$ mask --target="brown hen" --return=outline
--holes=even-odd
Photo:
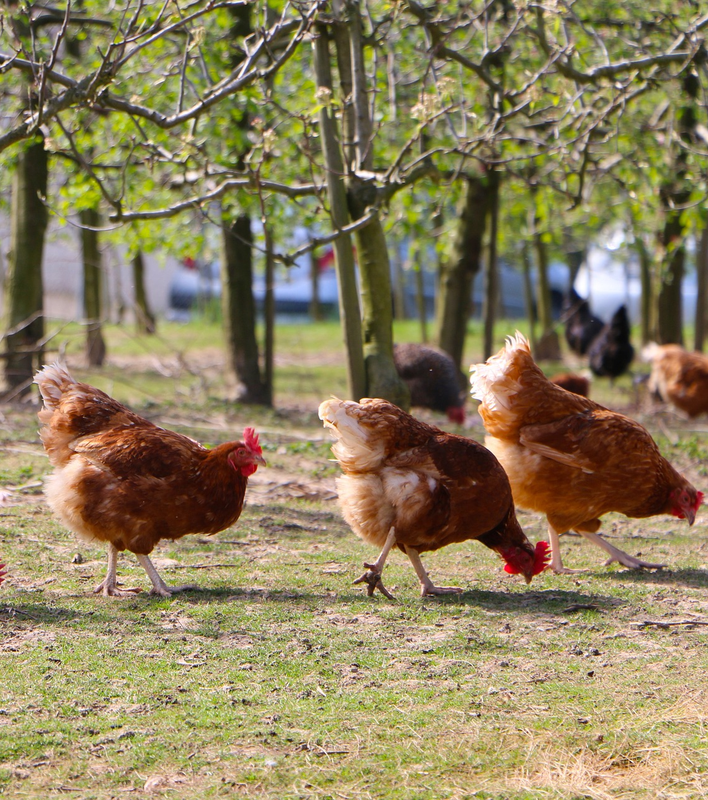
[[[692,523],[703,496],[666,460],[645,428],[630,418],[609,410],[586,398],[566,391],[550,382],[533,361],[527,340],[518,332],[498,354],[473,368],[472,395],[483,402],[479,409],[488,434],[485,443],[497,457],[508,474],[515,502],[519,507],[542,512],[547,516],[552,555],[551,568],[556,572],[573,572],[562,565],[558,536],[572,529],[609,552],[608,564],[615,560],[629,567],[657,568],[664,565],[645,562],[616,548],[597,534],[601,516],[613,510],[638,519],[668,513]]]
[[[158,427],[94,387],[76,381],[58,364],[46,367],[34,377],[45,405],[38,415],[42,425],[40,435],[55,471],[47,481],[46,496],[51,509],[67,527],[86,540],[106,542],[108,546],[108,570],[105,580],[94,590],[108,596],[121,596],[141,590],[118,588],[116,577],[117,553],[126,549],[135,554],[151,580],[154,593],[166,597],[186,587],[168,588],[147,556],[161,539],[176,540],[188,534],[214,534],[232,525],[241,514],[248,477],[265,462],[253,428],[245,428],[243,442],[228,442],[209,450],[186,436]]]
[[[652,363],[652,370],[649,380],[649,389],[690,417],[694,417],[708,412],[708,357],[699,352],[689,352],[676,344],[662,345],[651,343],[644,348],[641,356]]]
[[[391,596],[381,583],[381,574],[387,555],[394,545],[407,554],[419,578],[422,596],[462,591],[458,588],[434,586],[422,564],[419,554],[457,542],[478,539],[507,562],[507,572],[523,574],[527,582],[546,567],[546,542],[539,543],[535,549],[523,532],[516,518],[509,482],[497,459],[483,446],[474,441],[447,433],[417,420],[394,405],[382,399],[365,399],[360,403],[333,398],[320,404],[319,416],[337,439],[332,449],[345,474],[336,481],[344,519],[360,537],[382,549],[379,558],[357,582],[367,581],[370,595],[378,587],[387,597]]]

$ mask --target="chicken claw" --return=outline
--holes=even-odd
[[[387,599],[393,600],[397,599],[384,587],[382,580],[381,572],[377,570],[377,565],[373,564],[363,563],[367,570],[365,573],[353,582],[353,585],[361,583],[367,583],[367,595],[371,598],[377,588]]]
[[[616,562],[621,564],[626,567],[632,569],[655,569],[659,570],[665,568],[667,564],[647,562],[624,553],[622,557],[618,557],[612,556],[605,561],[603,565],[607,566]]]
[[[463,593],[463,589],[459,587],[440,587],[436,586],[431,582],[428,584],[421,584],[421,597],[444,595],[445,594],[458,594]]]
[[[579,569],[569,568],[562,565],[556,567],[551,564],[550,567],[554,574],[558,575],[563,574],[575,574],[586,573],[590,571],[589,569]]]
[[[637,558],[615,547],[602,537],[595,533],[584,532],[582,530],[580,534],[606,551],[610,557],[604,564],[608,565],[616,561],[626,567],[633,569],[661,569],[665,567],[665,564],[647,562]]]
[[[395,600],[395,597],[383,586],[381,575],[387,557],[390,551],[396,542],[396,538],[395,527],[392,526],[389,530],[387,537],[382,550],[376,561],[373,564],[363,563],[367,570],[362,576],[353,582],[353,586],[360,583],[367,583],[367,594],[371,597],[377,588],[387,599]]]
[[[107,578],[92,591],[96,594],[101,594],[106,597],[122,597],[129,596],[141,593],[142,589],[138,587],[130,588],[118,588],[115,582],[110,582]]]

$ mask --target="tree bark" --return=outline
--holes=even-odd
[[[264,309],[264,370],[263,395],[265,404],[272,405],[273,397],[274,362],[275,334],[275,301],[274,286],[275,266],[272,230],[264,215],[261,220],[263,226],[265,245],[265,286]]]
[[[397,240],[394,245],[392,261],[392,284],[394,316],[395,320],[401,320],[407,318],[405,299],[405,271],[400,252],[399,242]],[[410,247],[408,253],[408,260],[411,266],[414,270],[414,263],[415,255],[413,251],[414,247]]]
[[[100,367],[104,362],[106,354],[106,346],[102,334],[102,262],[97,229],[100,223],[99,211],[95,208],[89,208],[80,210],[82,259],[83,263],[83,281],[84,315],[86,323],[86,353],[88,364],[93,367]]]
[[[379,218],[375,217],[367,226],[356,233],[357,250],[361,281],[363,349],[367,376],[368,392],[370,396],[384,398],[404,409],[410,407],[410,393],[407,386],[398,375],[393,359],[392,296],[389,259],[384,232]],[[355,221],[362,216],[367,205],[364,199],[368,193],[368,187],[362,186],[355,178],[350,185],[348,194],[350,210]]]
[[[148,301],[145,284],[145,271],[143,253],[139,249],[132,258],[132,268],[135,299],[135,308],[136,326],[138,333],[150,335],[156,333],[156,320]]]
[[[222,213],[222,248],[221,271],[222,297],[221,303],[226,350],[227,370],[229,377],[235,384],[234,399],[239,402],[263,405],[272,405],[272,386],[267,383],[270,372],[266,369],[264,381],[261,370],[256,329],[256,310],[252,286],[253,274],[252,237],[250,216],[244,213],[234,218]],[[231,19],[230,36],[234,43],[231,65],[235,70],[243,59],[242,40],[253,33],[250,4],[229,7]],[[236,123],[244,138],[251,124],[248,112],[244,110]],[[234,154],[237,169],[243,169],[247,149]],[[266,332],[266,336],[272,336],[272,330]]]
[[[685,248],[682,241],[683,229],[680,211],[668,210],[662,236],[662,241],[667,257],[657,303],[657,336],[660,344],[673,343],[683,345],[682,284],[685,260]]]
[[[428,340],[427,313],[425,297],[425,289],[423,265],[423,260],[421,256],[420,248],[416,248],[414,253],[412,266],[414,271],[416,290],[416,302],[422,343],[427,344]]]
[[[338,231],[350,223],[344,180],[344,163],[330,104],[324,100],[333,94],[329,47],[327,39],[327,28],[323,25],[318,25],[314,45],[314,59],[318,93],[322,94],[319,123],[326,173],[327,191],[333,228]],[[363,352],[363,344],[359,300],[351,235],[341,235],[334,241],[335,265],[337,276],[339,309],[346,355],[348,390],[350,398],[358,400],[367,395],[367,383]]]
[[[537,347],[536,334],[536,315],[535,300],[533,290],[531,258],[528,242],[524,241],[521,249],[524,285],[524,294],[526,310],[529,327],[529,339],[531,346],[532,352],[536,352]]]
[[[639,257],[641,294],[640,318],[640,335],[643,346],[655,338],[654,329],[654,297],[651,258],[643,238],[635,233],[635,248]]]
[[[499,293],[498,286],[497,261],[498,218],[499,206],[499,173],[494,167],[490,165],[487,172],[488,202],[490,213],[490,230],[487,262],[485,272],[485,295],[483,316],[484,320],[484,360],[488,359],[494,352],[494,326]]]
[[[705,223],[702,233],[696,261],[697,279],[697,290],[695,320],[694,347],[696,351],[703,352],[706,329],[706,305],[708,301],[708,223]]]
[[[5,399],[28,393],[33,379],[33,357],[38,364],[43,358],[40,344],[44,336],[42,263],[44,242],[48,216],[43,200],[47,196],[48,156],[42,141],[30,145],[19,153],[12,183],[11,233],[5,280],[4,305],[5,351],[8,355],[4,362],[4,376],[7,390]]]
[[[226,343],[227,371],[236,384],[234,399],[238,402],[268,405],[268,391],[261,378],[258,343],[256,336],[256,308],[252,288],[252,243],[251,222],[249,214],[242,214],[232,222],[228,216],[224,217],[222,229],[223,233],[223,252],[221,268],[223,326]]]
[[[309,253],[310,263],[310,267],[311,289],[312,295],[309,307],[309,312],[310,316],[313,321],[321,321],[323,317],[322,308],[319,297],[319,264],[314,250]]]
[[[436,337],[438,346],[452,357],[457,367],[461,372],[468,320],[471,309],[471,293],[474,279],[479,270],[488,208],[488,196],[482,181],[479,177],[468,175],[466,179],[466,190],[458,211],[458,221],[450,259],[440,265],[439,289],[437,306]]]
[[[368,395],[385,398],[405,409],[410,405],[410,394],[407,386],[398,375],[393,360],[393,332],[391,271],[387,246],[380,218],[376,215],[366,226],[355,233],[361,288],[363,348]],[[373,169],[373,133],[369,111],[361,14],[358,2],[351,0],[334,3],[334,9],[339,21],[334,25],[343,101],[351,97],[351,107],[346,110],[344,119],[345,137],[347,202],[350,216],[354,221],[360,219],[376,200],[375,185],[360,177],[360,170],[369,171]],[[346,143],[354,126],[354,138],[350,145]]]
[[[685,263],[684,224],[682,217],[682,209],[691,197],[691,188],[688,184],[688,151],[697,144],[696,127],[698,122],[697,109],[697,98],[701,91],[701,85],[697,76],[689,69],[682,75],[682,88],[685,101],[678,112],[677,131],[684,146],[678,149],[673,160],[673,181],[661,187],[660,196],[665,212],[665,223],[662,235],[662,243],[666,260],[657,305],[657,330],[659,342],[663,344],[674,343],[683,345],[682,283]]]
[[[551,294],[548,278],[548,260],[547,249],[538,225],[539,217],[536,206],[537,200],[537,191],[532,188],[532,194],[534,201],[530,212],[531,216],[530,224],[534,249],[536,256],[536,261],[538,281],[537,290],[537,302],[538,316],[541,328],[541,334],[535,353],[536,360],[559,360],[561,356],[559,336],[553,327]]]

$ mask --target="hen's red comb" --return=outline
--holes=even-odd
[[[243,438],[244,442],[250,450],[259,454],[262,454],[262,449],[259,443],[259,437],[254,428],[250,427],[245,427],[243,434]]]
[[[546,569],[549,564],[551,559],[551,555],[549,543],[545,541],[539,541],[536,545],[534,557],[534,568],[533,575],[537,575]]]
[[[534,555],[534,565],[532,575],[536,575],[545,570],[549,563],[552,555],[549,551],[549,544],[545,541],[539,541],[536,545]],[[517,567],[509,563],[506,563],[503,570],[509,574],[520,574],[521,570]]]
[[[704,493],[698,490],[697,494],[697,498],[695,506],[696,510],[697,510],[699,506],[703,503],[704,497]]]

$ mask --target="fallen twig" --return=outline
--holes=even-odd
[[[708,620],[695,620],[665,621],[644,620],[641,621],[630,623],[631,625],[639,628],[652,626],[660,628],[667,628],[686,625],[704,626],[708,626]]]

